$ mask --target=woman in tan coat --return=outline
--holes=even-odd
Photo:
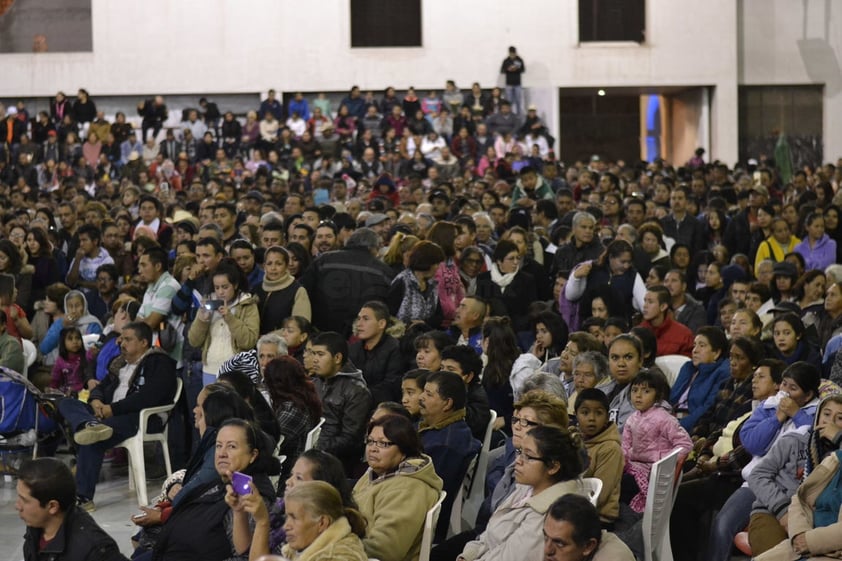
[[[288,543],[282,547],[283,557],[291,561],[367,561],[367,557],[360,538],[365,535],[366,522],[362,515],[355,509],[344,507],[338,491],[328,483],[321,481],[313,481],[299,484],[285,495],[286,520],[284,526]]]
[[[260,316],[256,299],[246,291],[247,282],[243,274],[232,260],[226,259],[220,263],[213,276],[214,295],[207,296],[188,332],[188,340],[193,347],[202,347],[203,383],[207,385],[216,381],[220,365],[237,353],[252,349],[256,345],[260,327]]]

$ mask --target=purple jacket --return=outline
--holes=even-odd
[[[645,412],[635,411],[626,422],[622,435],[622,446],[623,454],[627,460],[644,463],[655,463],[667,455],[678,446],[683,449],[680,455],[685,456],[693,449],[693,443],[687,432],[670,412],[656,404]]]
[[[836,262],[837,245],[835,240],[830,239],[828,235],[824,234],[816,243],[811,250],[808,237],[806,238],[793,249],[798,253],[804,257],[806,264],[806,270],[823,270],[828,266]]]

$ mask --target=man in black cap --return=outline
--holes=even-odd
[[[446,220],[450,213],[450,198],[444,189],[434,189],[429,196],[429,201],[432,206],[432,214],[436,220]]]

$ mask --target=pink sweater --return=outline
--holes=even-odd
[[[628,419],[623,429],[622,438],[622,449],[627,461],[651,464],[656,462],[668,454],[677,447],[682,447],[681,457],[685,457],[692,450],[693,444],[687,432],[673,415],[662,407],[655,405],[645,412],[635,411]]]
[[[81,353],[76,355],[72,355],[67,359],[58,356],[54,365],[51,376],[50,387],[60,389],[66,392],[70,391],[75,392],[81,391],[84,387],[84,374],[81,363]]]

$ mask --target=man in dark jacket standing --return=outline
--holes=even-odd
[[[320,331],[336,331],[347,337],[351,334],[352,327],[357,314],[364,304],[371,300],[386,302],[394,272],[390,267],[377,258],[377,253],[380,247],[381,239],[378,234],[369,228],[360,228],[350,236],[343,249],[322,254],[308,267],[301,280],[309,295],[313,307],[312,322]]]
[[[139,412],[143,409],[172,403],[177,385],[174,361],[160,348],[151,346],[153,333],[150,327],[142,322],[133,322],[124,327],[121,334],[121,356],[113,360],[109,367],[109,373],[103,381],[91,391],[88,404],[73,398],[62,399],[57,406],[74,433],[74,441],[79,445],[76,478],[80,506],[89,512],[94,510],[93,497],[105,451],[138,432]],[[150,418],[148,430],[152,431],[163,428],[159,416]]]
[[[63,462],[54,458],[40,458],[23,463],[18,472],[16,510],[27,526],[23,546],[24,561],[37,561],[49,559],[55,561],[126,561],[116,543],[92,518],[88,513],[76,506],[76,488],[71,471]]]

